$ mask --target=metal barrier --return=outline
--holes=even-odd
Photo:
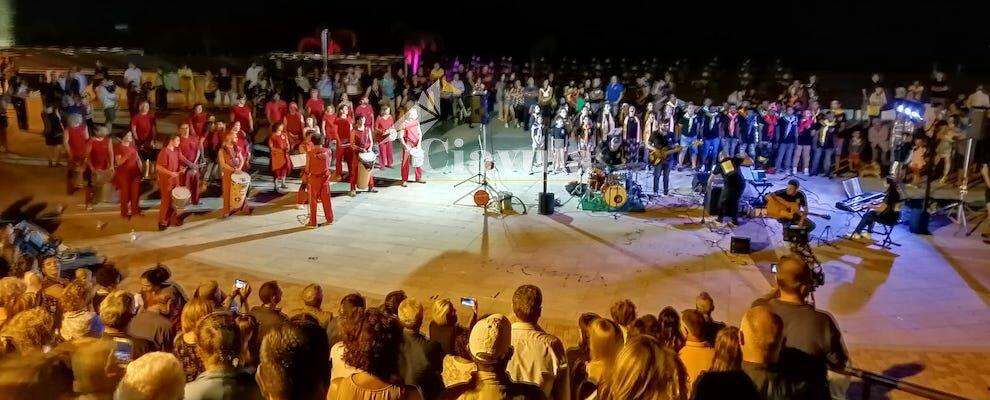
[[[860,400],[871,400],[872,389],[876,386],[902,391],[913,395],[932,400],[970,400],[970,399],[931,388],[904,381],[898,379],[851,367],[848,367],[843,370],[834,372],[856,378],[862,380],[862,387],[860,395]]]

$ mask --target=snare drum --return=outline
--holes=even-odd
[[[237,172],[231,175],[231,185],[229,194],[231,197],[230,201],[232,209],[237,209],[243,206],[246,200],[251,181],[251,176],[244,172]]]
[[[178,212],[182,212],[188,203],[191,196],[191,191],[187,187],[179,186],[172,189],[171,193],[172,201],[172,207]]]
[[[298,154],[293,154],[289,156],[290,162],[293,169],[300,169],[306,166],[307,158],[305,152]]]
[[[415,147],[417,148],[412,148],[409,152],[411,159],[411,163],[412,167],[417,168],[421,167],[424,163],[424,153],[421,148]]]

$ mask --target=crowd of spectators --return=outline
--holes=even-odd
[[[806,302],[813,287],[808,266],[794,258],[784,258],[779,265],[775,291],[753,302],[737,327],[713,320],[714,300],[705,292],[696,297],[696,307],[680,311],[665,306],[657,315],[646,312],[629,300],[619,300],[605,313],[586,312],[578,318],[579,342],[570,347],[541,327],[544,299],[540,287],[522,284],[512,295],[511,309],[483,311],[476,301],[466,325],[451,301],[440,297],[421,302],[399,290],[388,294],[381,305],[372,305],[359,293],[346,294],[334,310],[324,304],[322,287],[312,283],[299,292],[302,307],[283,311],[281,286],[275,281],[261,283],[254,298],[251,284],[238,283],[226,294],[215,281],[205,282],[190,293],[174,282],[168,268],[159,264],[141,273],[139,293],[117,289],[124,277],[112,265],[103,266],[94,273],[80,268],[72,279],[62,279],[47,270],[0,278],[0,391],[5,399],[187,399],[339,399],[343,400],[456,399],[829,399],[828,369],[842,369],[848,361],[839,330],[830,316]]]

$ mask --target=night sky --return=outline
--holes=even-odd
[[[728,3],[695,1],[609,1],[598,7],[577,2],[523,0],[487,1],[269,1],[263,2],[218,0],[142,1],[138,0],[42,1],[16,0],[16,43],[23,45],[112,45],[141,48],[154,53],[229,55],[259,54],[269,50],[294,50],[300,38],[317,33],[322,27],[353,31],[358,38],[357,50],[367,53],[399,53],[405,39],[430,37],[444,53],[493,55],[497,54],[565,56],[618,55],[668,58],[719,55],[726,57],[785,57],[795,64],[830,65],[836,68],[861,68],[864,62],[903,68],[929,67],[933,61],[986,65],[990,59],[990,1],[847,1],[773,1]],[[114,29],[117,24],[127,24],[127,32]]]

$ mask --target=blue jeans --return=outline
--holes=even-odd
[[[756,145],[755,143],[741,143],[740,146],[739,151],[740,153],[744,152],[750,156],[751,158],[756,156],[755,155]]]
[[[781,169],[785,170],[793,168],[793,154],[795,143],[780,143],[778,146],[776,159],[774,165],[776,169],[781,170]]]
[[[737,147],[739,140],[738,138],[725,138],[725,151],[727,156],[732,157],[736,155]]]
[[[816,140],[812,145],[812,150],[813,154],[811,168],[811,173],[816,175],[820,173],[831,175],[832,160],[834,151],[834,148],[830,147],[819,147],[818,143]],[[821,169],[819,169],[819,165],[821,165]]]
[[[721,140],[718,137],[713,139],[704,139],[703,145],[704,147],[702,153],[702,164],[708,167],[718,161],[719,149]]]

